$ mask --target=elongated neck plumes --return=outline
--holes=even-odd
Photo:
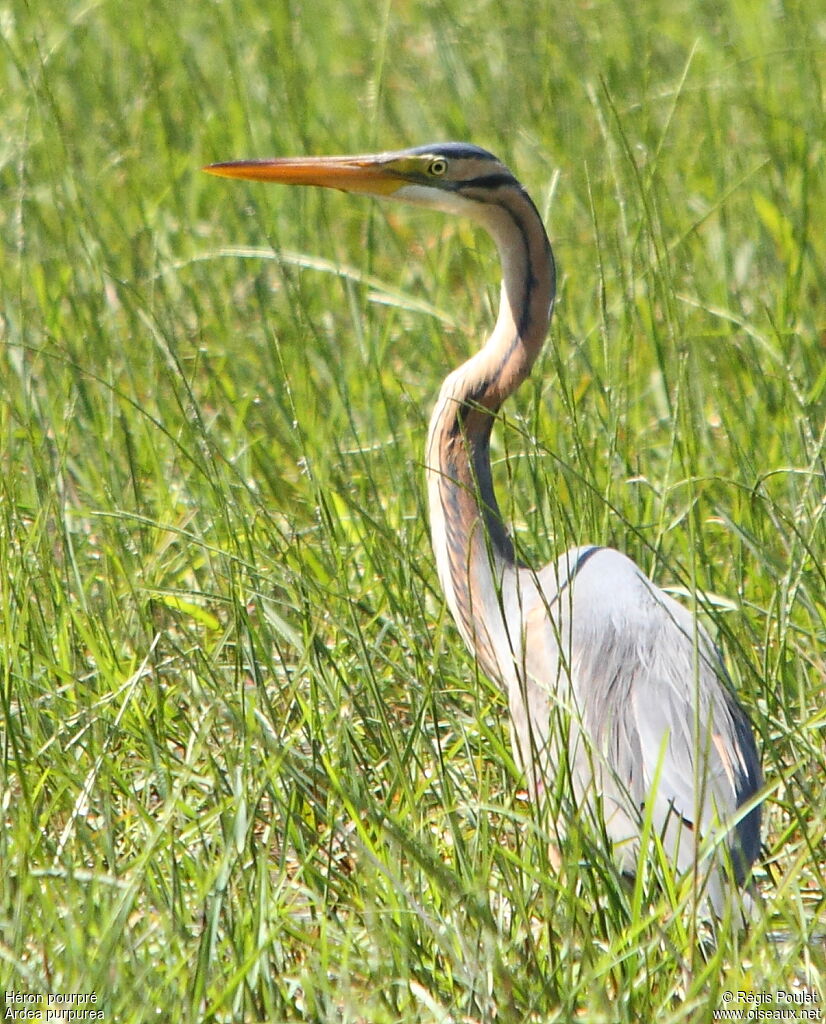
[[[507,534],[493,490],[489,450],[490,435],[496,411],[529,374],[546,338],[555,292],[555,272],[551,248],[541,218],[527,193],[515,181],[494,192],[465,193],[467,198],[477,198],[476,219],[489,231],[498,246],[503,272],[500,310],[494,330],[481,350],[445,378],[431,421],[426,456],[432,537],[440,577],[451,611],[465,640],[472,649],[476,649],[486,671],[496,677],[501,674],[495,652],[490,649],[490,615],[502,615],[500,598],[504,577],[515,565],[513,546]]]

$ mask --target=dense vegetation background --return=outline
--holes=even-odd
[[[826,894],[824,484],[826,214],[825,15],[804,0],[495,3],[489,0],[164,1],[18,0],[0,5],[0,695],[0,990],[95,994],[109,1021],[709,1021],[731,991],[775,993],[802,984],[826,999],[823,909]],[[720,642],[763,751],[768,788],[759,883],[766,912],[747,936],[723,931],[715,947],[699,943],[686,886],[673,888],[655,864],[631,892],[621,886],[601,845],[570,846],[560,875],[547,866],[547,825],[521,797],[507,738],[505,703],[464,650],[442,604],[427,536],[421,464],[426,423],[440,378],[484,336],[498,297],[493,248],[466,224],[364,200],[230,183],[200,174],[201,164],[231,157],[370,151],[451,138],[494,149],[519,173],[547,219],[561,270],[558,308],[544,359],[495,432],[496,479],[521,549],[537,564],[576,541],[617,544],[700,612]]]

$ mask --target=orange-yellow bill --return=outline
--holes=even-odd
[[[337,189],[348,192],[361,192],[373,195],[390,195],[405,183],[404,178],[388,166],[386,161],[376,157],[345,156],[341,157],[290,158],[239,161],[211,164],[202,169],[208,173],[226,177],[295,185],[317,186]]]

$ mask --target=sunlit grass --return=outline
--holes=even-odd
[[[823,106],[823,22],[812,5],[585,5],[410,3],[172,5],[101,2],[0,6],[4,94],[1,117],[0,725],[0,990],[96,993],[109,1021],[711,1020],[726,991],[774,992],[801,982],[826,997],[823,908],[826,896],[824,482],[826,128]],[[559,874],[547,862],[552,823],[522,798],[509,747],[504,700],[467,656],[442,604],[427,536],[422,467],[426,422],[441,376],[467,354],[490,324],[499,291],[491,245],[465,224],[353,198],[231,184],[198,173],[211,160],[272,154],[365,151],[454,137],[489,146],[514,166],[547,218],[562,274],[551,340],[532,379],[506,408],[494,440],[495,477],[521,552],[537,565],[574,542],[614,543],[700,612],[718,639],[759,738],[769,790],[758,880],[766,912],[746,936],[723,930],[716,947],[700,940],[688,889],[670,886],[657,864],[629,891],[596,836],[572,834]]]

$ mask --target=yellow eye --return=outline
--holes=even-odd
[[[435,158],[430,162],[428,169],[428,173],[434,176],[441,176],[445,174],[447,170],[447,161],[443,158]]]

